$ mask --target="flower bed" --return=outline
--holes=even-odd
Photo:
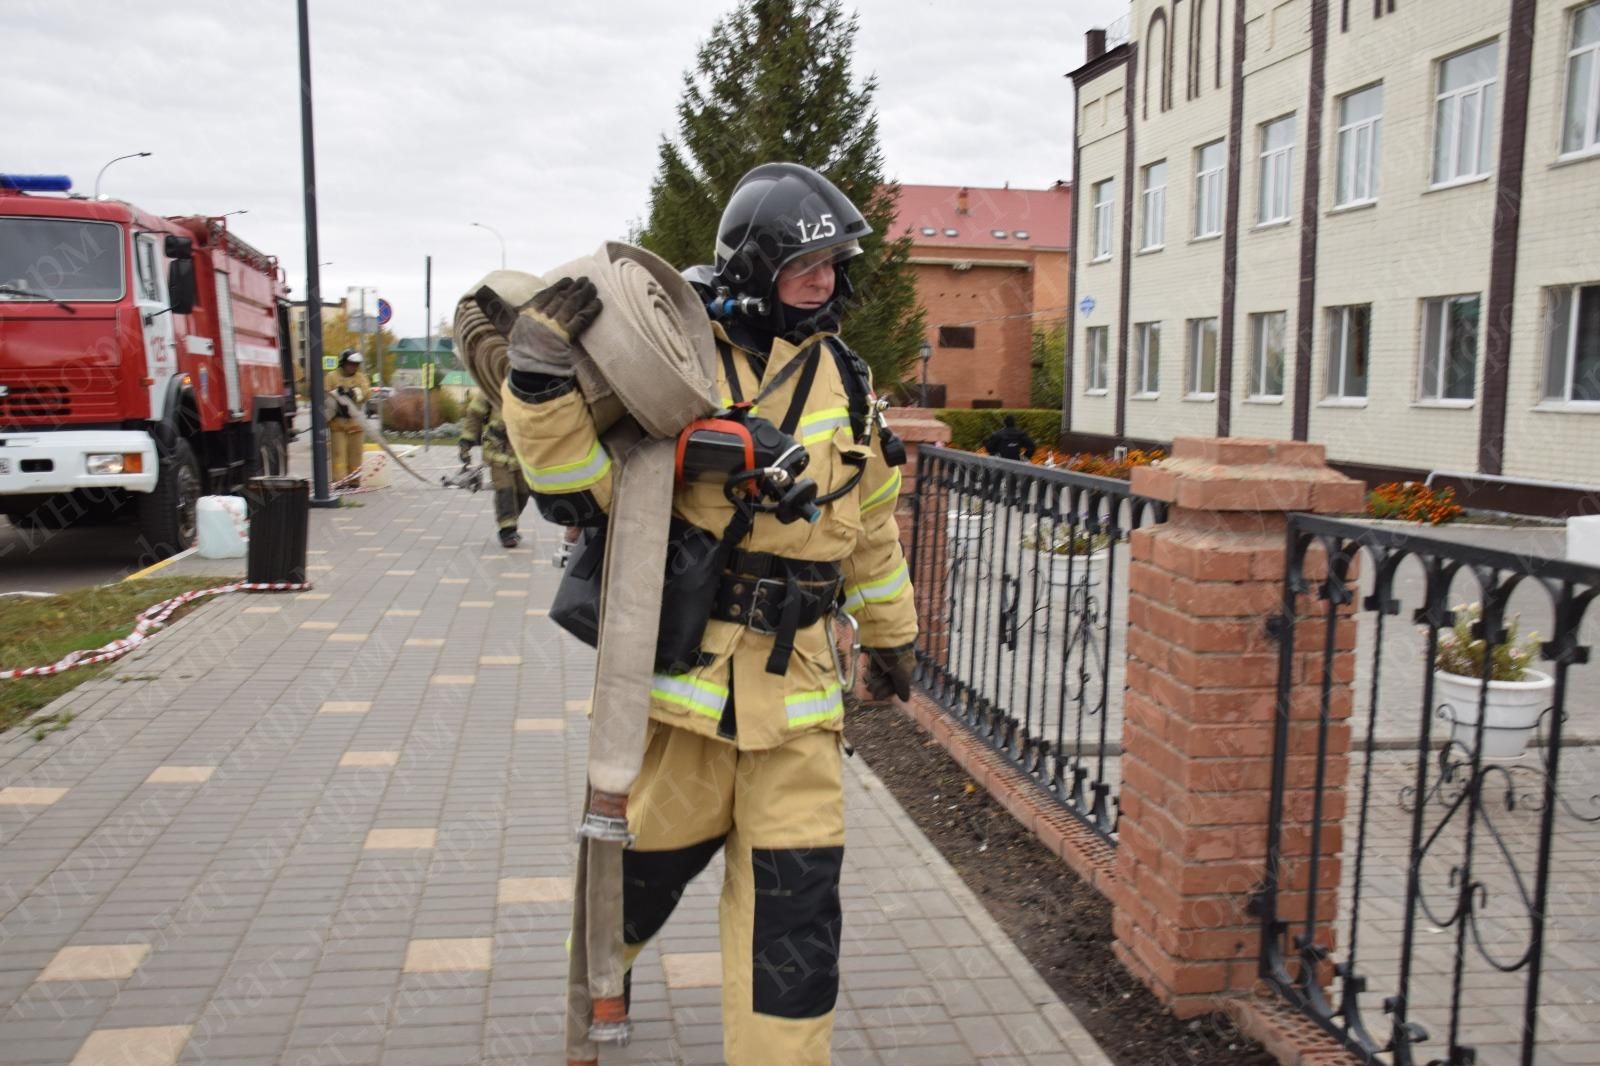
[[[1465,512],[1454,500],[1454,489],[1448,488],[1434,490],[1418,482],[1393,482],[1379,485],[1369,492],[1367,499],[1367,515],[1373,518],[1427,523],[1437,525],[1448,523],[1460,517]]]

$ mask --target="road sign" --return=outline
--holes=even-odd
[[[1080,301],[1079,308],[1081,313],[1085,315],[1091,314],[1097,305],[1095,299],[1091,296],[1086,296]]]
[[[392,308],[387,300],[381,298],[377,301],[378,311],[378,322],[380,326],[387,325],[392,318]]]
[[[323,369],[326,371],[332,371],[337,369],[338,363],[338,357],[333,355],[324,355],[322,358]]]

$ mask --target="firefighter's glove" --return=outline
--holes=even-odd
[[[883,700],[895,695],[902,700],[910,700],[912,676],[916,668],[913,646],[908,644],[897,648],[866,648],[867,664],[865,682],[868,692],[874,699]]]
[[[542,290],[520,308],[509,336],[509,362],[512,373],[570,377],[575,373],[574,364],[577,354],[575,342],[600,313],[602,306],[595,287],[585,276],[577,279],[565,278]]]
[[[471,455],[473,446],[471,442],[463,440],[458,443],[458,454],[460,462],[465,466],[469,465],[471,460]]]

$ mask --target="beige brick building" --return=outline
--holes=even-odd
[[[1134,0],[1125,29],[1090,32],[1089,61],[1070,75],[1076,88],[1074,238],[1065,428],[1069,442],[1082,448],[1204,434],[1310,439],[1327,444],[1330,458],[1375,481],[1450,471],[1600,486],[1600,0]]]

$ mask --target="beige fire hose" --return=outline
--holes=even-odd
[[[618,469],[609,519],[588,768],[589,796],[580,830],[568,991],[567,1059],[573,1065],[597,1063],[599,1043],[626,1044],[632,1031],[623,997],[622,851],[631,841],[627,828],[627,796],[642,767],[653,677],[652,657],[639,655],[637,649],[656,647],[671,508],[675,440],[683,426],[714,411],[718,404],[715,345],[704,307],[690,286],[664,261],[644,250],[612,242],[591,255],[547,272],[550,278],[588,276],[596,286],[605,309],[583,335],[576,380]],[[469,371],[496,403],[506,367],[505,341],[472,304],[470,295],[457,309],[457,334]],[[527,301],[544,283],[535,276],[499,271],[483,281],[513,307]]]

